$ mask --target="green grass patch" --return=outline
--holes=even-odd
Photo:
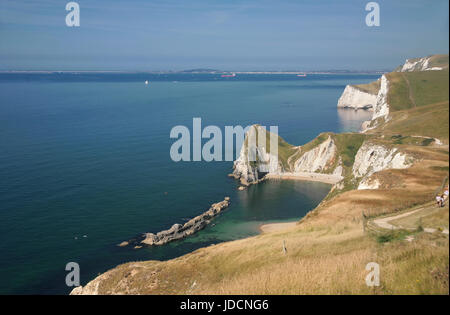
[[[449,73],[447,69],[442,71],[431,71],[409,72],[401,73],[393,72],[386,75],[389,81],[389,85],[388,102],[390,106],[390,111],[393,112],[412,108],[416,106],[424,106],[449,100]],[[414,99],[411,101],[410,96]]]
[[[447,171],[447,172],[449,171],[449,167],[447,166],[432,166],[431,169],[439,171]]]
[[[380,88],[381,82],[381,80],[379,80],[366,84],[353,85],[353,87],[354,87],[362,91],[370,94],[377,95]]]
[[[357,133],[346,133],[344,134],[337,134],[333,136],[335,140],[338,152],[338,155],[342,157],[343,166],[350,169],[353,165],[356,154],[367,136],[363,134]]]
[[[391,231],[381,234],[377,235],[376,238],[377,243],[382,244],[400,240],[404,240],[406,236],[407,236],[412,233],[404,230],[393,230],[395,231]]]
[[[382,132],[385,134],[400,134],[404,136],[413,135],[417,136],[418,135],[429,137],[437,138],[441,140],[448,140],[449,136],[449,105],[448,100],[445,102],[423,106],[407,110],[392,113],[392,119],[387,124],[383,126]]]
[[[397,135],[392,135],[391,138],[393,144],[402,144],[411,145],[424,146],[428,146],[434,143],[434,138],[426,138],[416,137]]]
[[[285,170],[289,170],[289,166],[287,162],[289,157],[293,155],[296,151],[296,147],[286,142],[282,137],[278,136],[278,157],[279,163],[280,161],[282,165]],[[271,133],[267,131],[266,132],[266,140],[267,152],[271,153],[270,148],[270,139]]]
[[[325,141],[326,141],[331,134],[332,133],[321,133],[320,135],[315,138],[311,141],[303,145],[302,146],[302,152],[307,152],[313,149],[318,146]]]

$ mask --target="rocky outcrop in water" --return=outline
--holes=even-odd
[[[170,229],[156,233],[157,234],[149,233],[144,233],[144,239],[139,243],[151,246],[156,245],[163,245],[169,242],[181,239],[193,234],[201,230],[207,226],[211,221],[215,217],[230,205],[230,198],[226,196],[223,201],[216,203],[212,204],[209,210],[198,216],[190,220],[184,224],[174,224]]]
[[[266,139],[270,138],[270,133],[263,127],[259,125],[254,125],[250,127],[245,136],[245,140],[241,149],[239,157],[235,161],[233,167],[233,175],[236,179],[240,179],[241,183],[246,186],[257,182],[263,178],[265,174],[272,173],[279,173],[284,171],[282,165],[278,159],[278,155],[271,153],[269,149],[269,141],[264,141],[267,143],[261,143],[254,141],[249,141],[249,139]]]

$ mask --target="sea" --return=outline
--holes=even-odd
[[[170,156],[170,148],[176,139],[170,138],[172,128],[181,124],[192,131],[193,118],[201,118],[202,126],[248,126],[256,123],[265,126],[278,126],[278,134],[292,145],[306,144],[322,132],[347,132],[358,131],[362,122],[370,118],[371,112],[337,109],[336,103],[347,84],[367,83],[378,79],[379,74],[308,74],[305,78],[287,74],[245,74],[224,78],[219,74],[177,73],[162,74],[148,73],[55,72],[41,73],[20,73],[0,73],[0,294],[67,294],[74,288],[66,286],[66,264],[76,262],[80,267],[81,285],[119,264],[134,261],[171,259],[209,245],[258,235],[260,224],[298,220],[317,206],[329,191],[330,185],[316,182],[294,181],[267,181],[242,191],[237,191],[238,183],[227,175],[232,172],[233,161],[173,161]],[[207,210],[213,202],[222,201],[226,195],[230,197],[231,205],[205,229],[190,237],[158,247],[117,247],[119,243],[147,232],[157,232],[169,228],[176,223],[183,223]]]

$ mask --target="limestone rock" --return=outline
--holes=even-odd
[[[379,144],[372,143],[369,141],[365,141],[356,154],[352,170],[353,176],[357,179],[361,179],[358,189],[374,189],[378,188],[380,184],[376,184],[369,180],[370,176],[375,173],[387,169],[402,169],[410,167],[413,162],[413,158],[395,148],[389,148]]]
[[[368,109],[374,107],[376,103],[377,98],[377,94],[371,94],[363,91],[351,85],[347,85],[338,101],[337,107],[342,108],[364,109]]]
[[[430,62],[431,56],[427,57],[410,59],[407,59],[404,65],[400,68],[398,72],[405,72],[422,71],[426,71],[441,70],[444,68],[438,67],[432,67],[430,66]]]
[[[313,173],[316,172],[320,172],[326,170],[331,163],[335,159],[337,149],[335,144],[329,135],[327,140],[311,150],[305,153],[295,162],[294,171],[297,172],[309,172]]]
[[[362,124],[362,132],[365,132],[378,126],[378,121],[381,120],[387,121],[389,118],[389,105],[387,101],[387,97],[389,90],[389,82],[386,76],[384,74],[381,79],[380,89],[376,97],[375,105],[373,108],[373,114],[371,120],[367,121]]]

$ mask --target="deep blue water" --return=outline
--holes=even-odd
[[[255,235],[261,223],[285,220],[297,220],[313,209],[328,192],[329,185],[294,181],[262,183],[243,192],[236,191],[236,182],[226,176],[231,172],[232,162],[172,162],[168,152],[174,140],[169,138],[170,129],[177,125],[187,125],[192,131],[192,117],[201,117],[203,126],[250,125],[255,123],[279,126],[279,134],[291,144],[302,145],[324,131],[336,132],[357,130],[361,121],[369,118],[367,113],[336,109],[336,103],[346,84],[369,82],[377,79],[378,75],[310,75],[304,79],[289,75],[239,75],[235,78],[222,78],[218,75],[195,74],[96,74],[0,74],[0,293],[50,293],[67,294],[71,289],[65,286],[65,264],[71,261],[80,263],[82,284],[117,264],[129,261],[172,258],[210,244]],[[140,249],[120,248],[114,245],[144,232],[156,232],[193,217],[207,210],[211,203],[222,200],[226,196],[231,196],[232,206],[210,226],[192,237],[160,247]]]

